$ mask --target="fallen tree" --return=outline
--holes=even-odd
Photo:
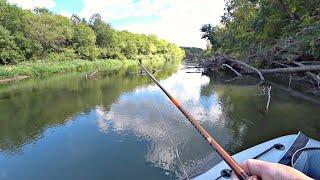
[[[249,57],[246,62],[238,60],[229,56],[221,54],[216,54],[216,55],[206,60],[202,60],[198,67],[201,67],[205,69],[205,73],[209,74],[208,73],[221,70],[229,70],[237,76],[236,80],[246,74],[258,76],[262,82],[266,80],[265,76],[274,76],[278,78],[282,78],[287,77],[289,89],[291,89],[291,87],[294,82],[297,84],[306,84],[306,88],[305,92],[311,92],[315,95],[320,95],[320,64],[307,61],[303,61],[299,62],[296,60],[301,60],[301,55],[295,57],[290,61],[277,59],[277,60],[271,62],[272,65],[268,65],[268,69],[264,68],[261,69],[257,68],[250,64]]]
[[[282,68],[267,69],[263,69],[259,71],[263,73],[263,74],[278,73],[290,73],[303,72],[316,71],[320,71],[320,65],[311,65],[309,66],[294,67]]]

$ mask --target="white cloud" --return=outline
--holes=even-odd
[[[42,7],[50,9],[51,8],[55,7],[56,4],[54,0],[8,0],[8,2],[12,4],[16,4],[21,7],[25,9],[33,9],[37,7]]]
[[[73,15],[71,13],[64,11],[60,12],[58,14],[69,18]]]
[[[150,85],[141,87],[121,95],[116,102],[106,109],[102,106],[96,107],[95,111],[97,118],[97,126],[100,131],[105,133],[116,132],[124,136],[134,134],[139,139],[148,140],[148,150],[145,156],[145,160],[154,166],[159,167],[171,173],[178,172],[182,172],[181,165],[177,166],[178,161],[178,157],[172,146],[176,147],[183,164],[186,165],[192,165],[184,162],[191,162],[196,165],[195,159],[190,159],[190,154],[185,150],[194,145],[195,141],[199,136],[192,126],[172,104],[156,85],[152,84]],[[177,98],[205,127],[215,132],[215,136],[223,146],[232,141],[237,140],[230,130],[224,127],[228,118],[224,111],[222,111],[222,104],[219,100],[217,95],[214,94],[206,100],[200,97],[201,87],[209,84],[209,78],[198,74],[184,73],[191,70],[180,70],[168,78],[160,82],[163,86]],[[180,81],[176,79],[184,79]]]
[[[102,15],[103,19],[109,22],[113,20],[119,20],[134,17],[145,17],[156,16],[160,18],[154,22],[142,23],[144,22],[133,24],[125,24],[119,27],[118,28],[140,33],[155,34],[161,38],[166,39],[181,46],[190,46],[205,47],[206,43],[204,40],[201,40],[201,34],[199,30],[202,24],[209,23],[218,24],[220,20],[220,16],[223,14],[224,0],[174,0],[176,1],[168,0],[142,0],[134,4],[131,0],[111,0],[107,1],[103,0],[96,0],[94,3],[90,0],[84,0],[84,8],[80,14],[83,17],[89,18],[94,13],[99,13]]]
[[[100,13],[105,21],[110,22],[115,21],[120,22],[124,19],[129,19],[133,17],[141,18],[146,17],[159,17],[152,21],[144,22],[143,20],[134,24],[125,21],[123,25],[117,25],[117,29],[125,29],[133,32],[151,34],[155,34],[159,37],[167,40],[181,46],[190,46],[205,47],[207,43],[203,40],[201,40],[201,34],[199,30],[202,25],[207,23],[218,24],[220,20],[220,16],[223,14],[224,0],[145,0],[141,0],[135,3],[131,0],[83,0],[84,6],[83,10],[78,14],[82,17],[88,18],[95,13]],[[53,8],[56,4],[54,0],[8,0],[11,4],[16,4],[26,9],[31,9],[38,7]],[[69,17],[71,13],[65,12],[58,13],[68,17]]]

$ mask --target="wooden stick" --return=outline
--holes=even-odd
[[[269,109],[269,107],[271,99],[271,92],[272,86],[269,86],[268,89],[268,99],[266,107],[266,113],[268,113]]]

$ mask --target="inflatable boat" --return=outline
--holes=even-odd
[[[238,163],[240,163],[248,159],[257,159],[269,162],[279,163],[293,167],[307,175],[315,179],[320,179],[320,142],[310,138],[301,133],[293,135],[289,135],[273,139],[245,150],[236,154],[232,156]],[[212,155],[203,162],[189,172],[189,176],[196,180],[230,179],[232,172],[230,168],[222,159],[218,158],[211,158],[214,157],[218,157]]]

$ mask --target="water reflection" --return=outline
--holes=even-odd
[[[149,141],[147,154],[145,156],[146,161],[171,173],[175,176],[183,176],[183,167],[194,163],[202,158],[190,157],[190,153],[198,153],[189,147],[194,145],[194,138],[203,147],[202,141],[188,121],[173,106],[159,89],[156,85],[149,85],[121,95],[116,103],[115,103],[107,110],[101,106],[97,107],[95,111],[97,115],[97,123],[99,130],[106,133],[114,131],[123,136],[125,136],[133,134],[140,139]],[[213,92],[209,97],[201,96],[201,89],[209,84],[210,80],[209,78],[200,74],[187,74],[182,70],[160,83],[180,100],[191,112],[197,118],[204,124],[211,129],[220,129],[219,133],[219,137],[223,137],[223,143],[229,142],[232,138],[232,132],[227,131],[223,128],[226,116],[223,113],[222,108],[217,95]],[[178,155],[182,157],[181,163]],[[178,148],[178,153],[174,149]]]
[[[78,74],[54,77],[42,80],[31,80],[19,83],[4,85],[0,86],[0,179],[131,179],[175,179],[183,175],[183,166],[187,169],[201,162],[209,155],[213,157],[217,156],[198,133],[157,87],[150,83],[148,77],[123,71],[115,74],[100,74],[97,80],[85,80],[84,75]],[[156,75],[158,79],[162,79],[161,84],[171,92],[229,152],[234,153],[266,140],[276,137],[301,131],[314,138],[319,137],[319,127],[318,106],[289,96],[278,88],[272,88],[272,98],[268,115],[262,114],[259,110],[265,106],[265,97],[256,95],[261,91],[259,87],[248,85],[248,80],[225,83],[223,77],[208,77],[193,73],[186,73],[186,70],[167,69],[162,71],[158,71]]]
[[[98,80],[87,81],[84,74],[73,74],[62,76],[57,76],[43,80],[39,79],[35,79],[19,83],[2,85],[0,89],[0,151],[11,154],[20,153],[24,145],[36,141],[43,136],[44,131],[50,127],[63,126],[73,116],[79,113],[85,112],[99,104],[103,104],[105,107],[109,107],[119,96],[122,93],[133,89],[148,82],[147,77],[143,77],[136,75],[128,75],[124,72],[120,72],[115,74],[101,74]],[[170,75],[174,69],[169,69],[158,74],[158,78],[164,78]]]

